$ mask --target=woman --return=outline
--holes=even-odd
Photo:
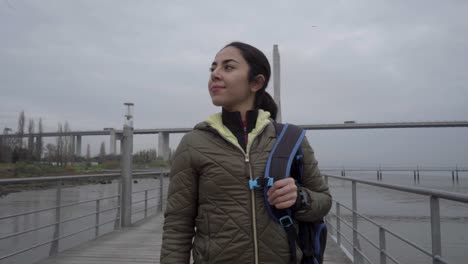
[[[270,65],[265,55],[259,50],[245,43],[233,42],[224,47],[216,56],[210,68],[211,73],[208,84],[209,91],[213,104],[221,107],[222,112],[210,116],[208,120],[197,125],[194,130],[183,137],[173,159],[165,218],[161,256],[161,263],[189,263],[191,249],[194,263],[289,263],[290,257],[287,237],[282,227],[271,219],[266,208],[263,190],[249,190],[249,179],[263,176],[268,156],[276,140],[276,133],[273,123],[277,113],[277,107],[272,98],[265,90],[271,75]],[[303,221],[314,221],[327,214],[331,206],[331,196],[325,183],[321,177],[313,151],[305,138],[301,146],[304,154],[304,186],[297,187],[293,178],[283,179],[275,182],[268,192],[268,201],[278,209],[293,208],[294,218]],[[297,197],[306,195],[306,201]]]

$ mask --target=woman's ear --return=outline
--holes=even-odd
[[[255,79],[251,82],[250,87],[251,92],[256,92],[261,89],[262,89],[265,82],[265,77],[262,75],[260,74],[256,76]]]

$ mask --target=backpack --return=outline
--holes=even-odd
[[[272,206],[268,203],[267,194],[268,189],[273,185],[274,181],[282,179],[290,176],[294,178],[298,186],[302,186],[303,164],[303,154],[300,147],[306,132],[301,128],[295,125],[287,124],[274,123],[277,136],[277,140],[269,156],[265,170],[264,180],[260,184],[258,178],[250,181],[250,189],[263,187],[265,200],[267,205],[267,209],[271,217],[282,226],[287,234],[290,253],[290,263],[297,263],[296,248],[296,242],[303,254],[300,264],[322,264],[327,238],[327,228],[322,218],[315,222],[307,222],[297,221],[299,230],[297,231],[293,223],[293,213],[290,208],[279,210]]]

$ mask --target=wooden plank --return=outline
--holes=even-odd
[[[102,236],[95,240],[83,244],[77,247],[61,252],[57,255],[43,260],[36,264],[116,264],[123,263],[136,264],[159,263],[160,252],[162,237],[162,232],[163,218],[161,214],[138,225],[113,232]],[[329,264],[347,264],[351,262],[331,238],[329,238],[324,263]]]

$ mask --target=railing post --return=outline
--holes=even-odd
[[[145,204],[144,217],[146,220],[147,216],[148,200],[148,190],[145,190]]]
[[[442,256],[441,247],[441,236],[440,219],[440,215],[439,198],[435,196],[431,196],[430,199],[431,221],[431,230],[432,246],[432,250],[433,264],[437,264],[441,263],[434,257],[438,256]]]
[[[117,210],[116,217],[114,225],[114,229],[120,229],[122,225],[121,220],[121,203],[122,205],[121,198],[122,190],[122,186],[121,182],[122,180],[121,178],[118,182],[118,188],[117,193],[118,191],[117,202]],[[121,148],[122,150],[122,145],[124,144],[121,144]]]
[[[387,260],[386,253],[386,243],[385,230],[384,228],[380,226],[379,229],[379,237],[380,255],[380,264],[386,264],[386,258]]]
[[[361,263],[360,258],[357,257],[359,253],[357,249],[359,243],[358,238],[358,230],[357,209],[357,194],[356,183],[354,180],[352,183],[352,210],[353,208],[352,216],[353,236],[353,255],[354,263]]]
[[[57,182],[56,197],[56,203],[55,220],[56,224],[55,225],[55,229],[54,234],[53,236],[54,240],[51,245],[49,256],[57,254],[59,250],[60,226],[61,228],[61,192],[62,180],[58,180]]]
[[[158,213],[161,213],[163,210],[163,183],[164,173],[160,173],[159,178],[159,196]]]
[[[130,109],[131,104],[126,104],[129,108],[129,113],[126,115],[127,119],[123,127],[123,134],[121,139],[122,143],[121,168],[121,180],[122,184],[121,201],[121,222],[123,227],[127,227],[131,226],[132,222],[132,164],[133,142],[133,124],[132,117]]]
[[[99,231],[100,215],[100,199],[97,199],[96,202],[96,207],[95,224],[95,237],[96,239],[99,235]]]
[[[337,243],[340,247],[341,245],[341,223],[340,216],[341,218],[340,209],[340,204],[337,200],[336,205],[336,229]]]

